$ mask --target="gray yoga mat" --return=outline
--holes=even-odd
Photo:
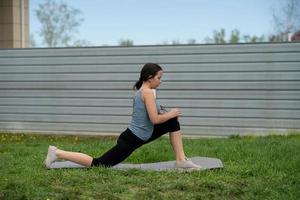
[[[137,169],[155,171],[175,170],[175,161],[165,161],[161,162],[149,163],[137,164],[133,164],[121,163],[117,165],[112,167],[113,169],[122,170],[133,169]],[[190,158],[194,163],[199,165],[203,167],[203,170],[208,169],[218,169],[223,168],[223,164],[221,160],[216,158],[202,157],[193,157],[191,158]],[[85,166],[80,165],[76,163],[69,161],[64,161],[62,162],[55,162],[51,164],[50,168],[54,169],[63,168],[85,168]]]

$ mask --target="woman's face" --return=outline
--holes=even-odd
[[[162,69],[161,71],[158,71],[157,73],[153,78],[149,79],[151,86],[152,89],[154,89],[158,88],[161,83],[161,80],[163,73]]]

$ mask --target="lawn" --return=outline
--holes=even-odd
[[[120,171],[107,168],[75,169],[64,169],[48,170],[43,167],[43,161],[49,144],[55,145],[66,150],[85,152],[93,156],[98,156],[113,145],[117,139],[113,137],[90,137],[68,136],[47,136],[37,135],[0,133],[0,199],[6,199],[10,200],[17,199],[111,199],[177,199],[223,199],[276,199],[280,200],[295,199],[300,199],[300,133],[294,132],[285,136],[247,137],[211,138],[185,139],[184,144],[187,156],[204,156],[221,158],[226,168],[220,170],[186,172],[155,172],[136,170]],[[162,138],[154,142],[144,146],[136,151],[125,162],[140,163],[170,160],[175,159],[167,138]]]

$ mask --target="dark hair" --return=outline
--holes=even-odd
[[[137,81],[133,87],[134,90],[139,90],[141,87],[143,83],[143,81],[146,81],[154,77],[157,73],[158,72],[162,70],[162,69],[158,64],[152,63],[146,63],[143,67],[140,73],[140,77],[138,81]]]

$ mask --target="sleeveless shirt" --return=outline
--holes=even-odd
[[[146,141],[151,137],[153,131],[154,125],[151,121],[149,117],[147,109],[145,104],[142,99],[142,90],[138,90],[135,95],[133,99],[133,109],[131,121],[128,127],[134,135],[143,140]],[[155,99],[157,110],[159,113],[159,105]]]

